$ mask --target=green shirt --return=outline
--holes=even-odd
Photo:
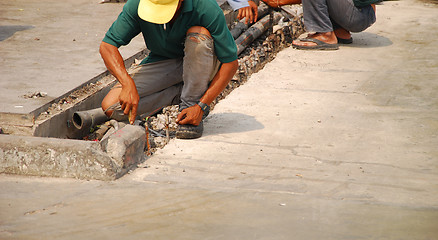
[[[163,24],[156,24],[144,21],[138,15],[137,11],[140,0],[128,0],[118,18],[112,25],[104,37],[103,41],[117,47],[128,44],[131,40],[141,32],[143,35],[146,46],[150,50],[150,54],[142,61],[142,64],[168,59],[181,58],[184,56],[184,43],[187,30],[193,26],[202,26],[208,29],[213,38],[214,42],[215,53],[219,61],[223,63],[231,62],[237,59],[237,48],[234,40],[227,26],[223,12],[220,8],[215,0],[184,0],[180,14],[171,27],[170,24],[166,24],[166,28]]]

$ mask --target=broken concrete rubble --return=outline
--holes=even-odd
[[[118,168],[128,168],[143,161],[145,156],[144,152],[146,139],[145,129],[139,126],[129,125],[129,124],[121,128],[116,131],[108,137],[103,139],[100,143],[103,151],[107,153],[114,161]]]

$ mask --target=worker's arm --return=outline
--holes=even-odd
[[[238,60],[233,61],[228,63],[223,63],[211,82],[209,87],[201,98],[200,102],[210,105],[219,95],[223,91],[234,75],[237,70],[238,66]],[[187,108],[181,111],[177,118],[177,123],[182,125],[186,124],[199,125],[200,121],[202,120],[203,112],[199,105],[195,104],[195,105]]]
[[[114,46],[103,41],[100,46],[100,53],[102,57],[107,68],[116,79],[121,83],[122,89],[120,94],[118,100],[125,115],[128,115],[130,112],[129,118],[132,124],[135,118],[137,112],[139,97],[134,81],[128,73],[125,67],[123,59],[117,47]]]

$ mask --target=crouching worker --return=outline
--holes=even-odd
[[[209,106],[212,102],[225,88],[237,70],[237,50],[233,37],[229,31],[222,11],[215,0],[128,0],[121,13],[106,34],[100,47],[100,52],[106,66],[119,82],[106,96],[102,102],[102,108],[109,117],[120,121],[129,119],[131,125],[137,115],[150,115],[167,106],[179,103],[179,114],[177,118],[178,128],[175,137],[183,139],[191,139],[201,137],[203,130],[203,118],[209,114]],[[146,45],[150,52],[148,56],[142,61],[137,72],[132,77],[127,73],[118,46],[127,45],[138,33],[142,33]]]

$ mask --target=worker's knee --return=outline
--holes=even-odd
[[[189,28],[186,33],[187,35],[191,33],[198,33],[206,35],[210,37],[211,37],[211,35],[209,31],[205,27],[199,26],[194,26],[190,28]]]
[[[101,102],[101,107],[108,117],[110,117],[113,112],[113,110],[108,110],[109,108],[118,102],[118,96],[120,95],[121,89],[121,85],[119,84],[117,84],[114,88],[110,90],[110,91]]]
[[[108,110],[111,106],[112,105],[111,102],[106,99],[104,99],[101,104],[101,107],[102,109],[109,118],[113,112],[113,110]]]
[[[203,56],[214,56],[214,44],[213,39],[207,29],[199,26],[191,27],[187,32],[187,36],[185,42],[185,46],[184,50],[185,54],[185,58],[184,62],[195,62],[199,61],[204,62]]]

